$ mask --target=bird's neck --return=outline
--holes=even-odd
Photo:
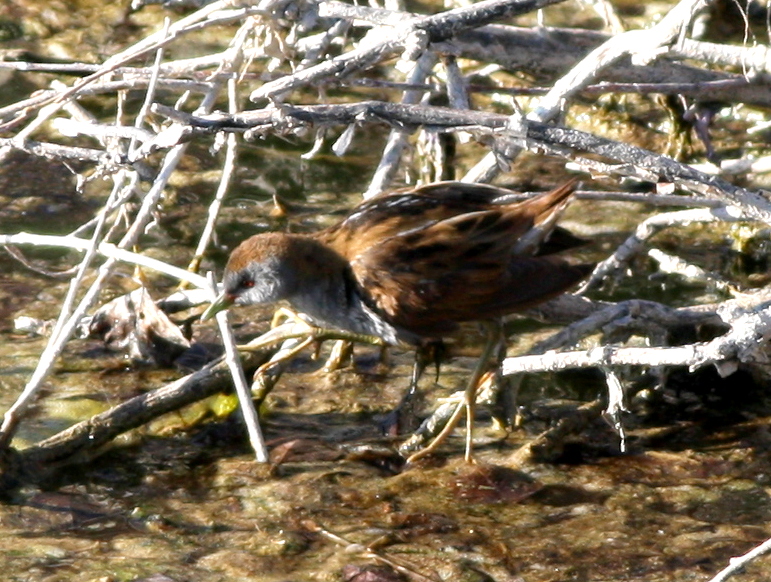
[[[311,317],[318,325],[365,335],[377,336],[392,344],[398,343],[399,339],[397,330],[374,311],[367,306],[363,298],[362,291],[355,278],[348,262],[333,250],[322,243],[318,242],[311,261],[305,260],[303,269],[299,274],[294,293],[287,298],[294,309]]]

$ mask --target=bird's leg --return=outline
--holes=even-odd
[[[255,377],[266,373],[269,369],[275,365],[288,361],[305,348],[313,343],[316,339],[312,331],[307,337],[298,343],[297,340],[292,340],[294,345],[283,347],[280,351],[275,354],[273,358],[258,368],[255,373]]]
[[[325,372],[331,372],[341,368],[353,362],[353,350],[354,342],[346,340],[337,340],[333,346],[329,356],[322,369]],[[388,344],[380,342],[374,345],[379,346],[380,350],[378,361],[382,364],[388,363]]]
[[[438,379],[439,367],[438,361],[434,357],[439,351],[431,344],[417,346],[415,354],[415,360],[412,368],[409,387],[397,405],[385,418],[380,424],[385,434],[399,434],[404,432],[413,430],[418,427],[410,427],[404,420],[414,418],[413,411],[414,398],[417,392],[419,379],[433,358],[437,366],[437,377]]]
[[[379,337],[353,333],[337,330],[314,327],[301,316],[292,310],[281,308],[274,315],[271,329],[245,346],[239,346],[239,349],[257,351],[276,344],[282,344],[281,348],[264,364],[257,369],[253,376],[252,391],[257,402],[261,403],[272,389],[283,371],[283,366],[292,358],[308,346],[328,340],[337,340],[342,343],[350,344],[354,342],[368,343],[385,348],[385,342]]]
[[[299,314],[291,309],[284,307],[278,307],[275,311],[271,320],[271,329],[278,327],[289,321],[291,321],[297,324],[309,326],[308,322]]]
[[[484,376],[487,371],[490,360],[499,353],[502,340],[502,323],[500,319],[482,322],[486,335],[486,343],[482,353],[464,395],[464,403],[467,415],[467,423],[465,457],[466,462],[472,462],[474,410],[478,389]]]
[[[473,444],[472,439],[474,408],[478,389],[487,369],[492,356],[498,352],[502,336],[502,324],[500,320],[482,321],[486,336],[485,344],[481,354],[464,392],[463,400],[455,409],[443,428],[430,444],[424,448],[414,453],[407,458],[407,463],[411,463],[435,451],[456,427],[465,410],[467,420],[467,426],[465,456],[465,461],[472,462],[472,452]]]
[[[353,343],[345,340],[338,340],[334,344],[330,355],[322,368],[324,372],[328,373],[339,369],[345,367],[352,358],[353,348]],[[285,307],[280,307],[275,312],[271,324],[272,329],[280,324],[290,320],[299,323],[307,323],[297,312]],[[316,352],[314,358],[317,359],[319,350],[321,346],[321,342],[317,342]]]
[[[284,307],[278,307],[275,311],[271,320],[271,330],[291,322],[301,327],[306,327],[310,329],[312,327],[303,316],[290,308]],[[314,352],[311,357],[314,361],[318,359],[322,342],[315,342]],[[279,350],[279,354],[292,348],[295,343],[289,342],[289,345],[284,346]],[[284,360],[284,357],[280,356],[275,361]]]
[[[301,340],[296,344],[291,344],[284,347],[267,363],[260,367],[257,372],[263,372],[268,368],[278,363],[288,360],[306,347],[316,342],[322,342],[328,340],[340,340],[350,342],[368,343],[374,345],[383,347],[387,344],[379,337],[326,328],[321,328],[313,326],[300,317],[293,313],[292,321],[280,324],[245,346],[240,346],[239,349],[256,351],[277,344],[286,342],[290,340]]]
[[[308,343],[308,338],[312,337],[313,328],[293,311],[281,308],[275,312],[271,325],[271,329],[242,348],[245,349],[258,349],[275,344],[281,343],[280,347],[265,364],[259,367],[253,375],[251,391],[256,402],[260,405],[272,390],[282,374],[289,359],[305,347]],[[282,322],[282,318],[289,321]]]
[[[353,346],[352,342],[344,340],[339,340],[334,343],[329,356],[326,361],[322,369],[326,374],[342,368],[352,361],[353,351]]]
[[[512,382],[512,378],[502,378],[501,373],[502,363],[506,356],[506,345],[504,341],[499,341],[495,353],[491,356],[491,360],[487,374],[480,385],[480,389],[477,394],[477,402],[481,401],[488,404],[491,416],[492,425],[495,430],[509,432],[513,429],[517,414],[517,398],[520,382]],[[522,380],[521,375],[513,380]]]

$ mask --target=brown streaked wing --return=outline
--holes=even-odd
[[[508,313],[535,304],[561,292],[585,276],[587,269],[574,267],[559,258],[550,257],[512,256],[511,247],[519,236],[532,225],[533,216],[506,213],[502,208],[463,215],[385,240],[365,251],[351,261],[353,272],[373,307],[385,315],[391,322],[421,335],[440,335],[454,329],[456,322],[483,319]]]
[[[518,226],[525,229],[547,221],[564,207],[577,182],[573,179],[551,191],[529,199],[508,204],[496,204],[495,200],[513,191],[485,184],[471,184],[455,182],[442,182],[410,189],[403,189],[381,194],[361,204],[339,223],[314,235],[351,261],[371,247],[393,236],[403,235],[409,231],[425,229],[438,222],[453,219],[464,220],[457,217],[487,210],[500,211],[513,218]],[[521,237],[525,230],[519,230],[510,234],[515,237]],[[552,230],[552,224],[546,227],[547,232]]]
[[[513,191],[484,184],[469,184],[454,182],[442,182],[415,188],[406,188],[381,194],[359,205],[339,223],[314,235],[348,258],[356,257],[372,245],[391,237],[459,215],[502,206],[494,204],[494,200]]]
[[[491,186],[445,183],[381,196],[363,204],[338,225],[320,234],[321,238],[350,261],[354,275],[370,305],[396,325],[426,336],[441,335],[453,330],[458,322],[498,316],[539,302],[559,293],[583,277],[586,272],[557,259],[514,257],[512,251],[518,240],[540,223],[548,229],[554,226],[555,216],[566,204],[575,186],[575,180],[542,195],[522,202],[496,204],[491,202],[505,191]]]
[[[561,259],[553,257],[512,257],[508,264],[484,258],[472,260],[457,268],[450,268],[454,258],[445,259],[445,264],[438,263],[441,259],[425,259],[431,263],[417,263],[413,269],[390,265],[383,259],[385,270],[353,270],[376,308],[394,324],[424,336],[440,336],[454,330],[457,322],[479,320],[503,315],[530,307],[559,294],[572,286],[587,275],[592,267],[588,265],[571,265]]]

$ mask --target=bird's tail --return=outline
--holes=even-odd
[[[573,193],[579,182],[578,178],[574,178],[555,189],[532,198],[526,202],[533,221],[533,227],[520,237],[513,249],[513,254],[522,255],[534,255],[544,242],[548,239],[561,215],[570,202]]]

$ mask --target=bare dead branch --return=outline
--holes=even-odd
[[[625,165],[615,171],[634,176],[637,167],[645,172],[639,175],[647,180],[650,173],[656,174],[662,181],[674,182],[703,195],[740,205],[749,218],[771,223],[771,204],[762,194],[739,187],[720,178],[703,173],[670,158],[641,148],[577,130],[530,121],[525,122],[526,129],[525,142],[495,131],[504,129],[509,119],[504,115],[475,111],[461,111],[448,108],[369,101],[350,104],[287,106],[250,111],[235,116],[218,113],[206,116],[191,115],[160,105],[155,106],[154,111],[177,121],[207,130],[252,131],[293,131],[300,127],[313,127],[367,122],[388,124],[402,128],[424,126],[437,131],[469,131],[491,136],[499,143],[511,142],[522,147],[538,147],[560,148],[596,154]]]

